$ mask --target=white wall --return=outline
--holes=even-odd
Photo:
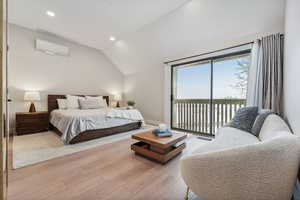
[[[28,103],[23,102],[24,91],[29,90],[36,90],[41,91],[42,101],[36,104],[37,110],[47,110],[47,94],[102,94],[109,95],[121,93],[123,90],[124,76],[101,51],[77,44],[50,34],[38,32],[15,25],[9,25],[9,60],[8,85],[10,97],[13,101],[10,105],[12,124],[12,128],[14,125],[14,112],[28,111]],[[35,50],[34,46],[36,37],[68,46],[70,49],[70,56],[52,56]]]
[[[286,10],[285,31],[285,54],[284,77],[284,106],[285,116],[294,132],[296,134],[300,135],[300,108],[299,104],[300,100],[300,64],[299,60],[300,52],[300,26],[299,22],[300,18],[300,0],[287,0]]]
[[[285,0],[254,0],[250,1],[232,0],[193,0],[157,21],[139,30],[120,41],[116,42],[113,46],[103,50],[126,76],[124,84],[129,85],[125,93],[127,98],[134,99],[147,120],[154,121],[163,121],[166,117],[164,118],[163,113],[164,103],[163,99],[166,99],[164,89],[164,77],[163,73],[164,69],[163,62],[170,59],[174,59],[206,52],[231,46],[246,42],[252,41],[258,37],[278,32],[284,32],[284,14]]]
[[[125,87],[124,91],[126,99],[136,101],[136,106],[142,113],[147,123],[156,124],[163,121],[163,117],[164,113],[163,114],[164,86],[164,70],[162,66],[161,68],[157,69],[148,69],[136,74],[127,75],[125,78]]]

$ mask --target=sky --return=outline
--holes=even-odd
[[[183,68],[179,68],[176,70],[177,78],[177,98],[182,99],[210,99],[210,73],[211,75],[210,63],[205,64],[200,64]],[[213,72],[214,76],[213,85],[213,96],[218,99],[223,98],[227,98],[231,97],[236,98],[244,98],[241,93],[241,90],[232,87],[237,83],[238,79],[236,74],[239,66],[237,61],[244,59],[249,59],[249,57],[245,58],[237,58],[229,60],[221,61],[214,63]]]

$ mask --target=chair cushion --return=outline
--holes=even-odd
[[[238,146],[242,146],[256,143],[260,142],[258,138],[247,132],[235,128],[227,127],[223,127],[218,130],[218,133],[216,137],[213,141],[201,146],[194,151],[193,154],[196,153],[204,153],[218,151],[237,147]]]
[[[279,136],[291,135],[292,133],[289,128],[287,124],[285,122],[280,116],[273,114],[271,114],[266,118],[262,127],[260,131],[259,138],[262,141],[269,140]]]

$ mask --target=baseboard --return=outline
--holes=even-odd
[[[157,126],[158,125],[163,122],[159,121],[153,120],[146,120],[148,119],[145,120],[146,124],[153,125]]]

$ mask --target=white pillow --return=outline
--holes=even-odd
[[[79,101],[77,100],[82,99],[86,99],[83,97],[76,96],[70,95],[66,95],[67,103],[67,108],[70,109],[79,109]]]
[[[85,96],[86,99],[96,99],[103,100],[103,96]]]
[[[101,107],[105,108],[108,107],[107,101],[105,99],[101,99],[103,100],[100,100]]]
[[[96,109],[103,108],[103,106],[99,100],[97,99],[79,99],[80,110],[81,109]]]
[[[67,105],[67,99],[57,99],[58,107],[58,109],[67,109],[68,108]]]
[[[94,96],[96,97],[90,96],[86,96],[85,95],[86,99],[90,100],[94,99],[92,100],[98,100],[99,101],[102,108],[108,107],[107,102],[103,97],[104,96]]]

